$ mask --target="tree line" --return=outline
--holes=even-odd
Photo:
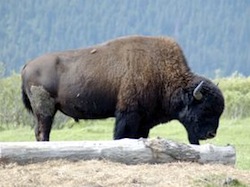
[[[250,47],[250,13],[249,9],[250,5],[250,1],[244,0],[240,1],[228,0],[212,0],[208,1],[198,0],[182,0],[178,1],[172,0],[126,0],[122,1],[116,0],[48,0],[44,1],[24,0],[19,1],[13,0],[1,0],[0,5],[0,61],[5,67],[5,71],[4,75],[10,75],[12,71],[19,72],[21,68],[25,63],[33,58],[45,53],[89,46],[111,39],[121,36],[134,34],[151,35],[161,35],[174,37],[181,45],[192,69],[196,72],[210,77],[221,76],[228,76],[237,71],[246,76],[250,76],[250,55],[249,51]]]

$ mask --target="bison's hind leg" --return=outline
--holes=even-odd
[[[34,115],[36,119],[36,122],[35,133],[37,141],[49,141],[49,137],[54,117],[54,116],[56,112],[55,101],[45,89],[41,86],[31,86],[30,91],[29,97]]]

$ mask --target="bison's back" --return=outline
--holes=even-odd
[[[160,97],[163,82],[169,86],[173,82],[178,85],[175,80],[181,80],[180,77],[184,75],[189,69],[181,50],[177,43],[172,38],[156,37],[131,36],[129,37],[124,37],[109,41],[105,43],[87,48],[49,54],[44,55],[28,63],[23,70],[22,76],[24,84],[26,84],[26,90],[30,89],[29,85],[41,85],[55,98],[59,110],[75,118],[97,118],[113,116],[116,109],[119,108],[125,110],[130,106],[137,107],[138,103],[145,108],[153,108],[156,103],[156,98]]]

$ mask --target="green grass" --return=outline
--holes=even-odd
[[[235,146],[237,159],[236,167],[242,169],[246,169],[250,170],[250,130],[249,126],[250,122],[250,118],[240,120],[232,120],[222,119],[216,138],[200,142],[203,144],[209,143],[212,144],[226,146],[224,145],[230,144]],[[76,124],[72,119],[67,123],[64,128],[60,130],[52,129],[51,136],[51,141],[65,141],[70,140],[74,141],[81,140],[112,140],[113,134],[113,127],[114,119],[108,119],[106,120],[82,121]],[[185,130],[181,124],[176,121],[171,122],[166,124],[159,125],[151,130],[150,134],[150,138],[158,137],[162,137],[176,141],[186,143],[188,143],[187,136]],[[34,130],[26,127],[20,128],[0,131],[0,141],[35,141]]]
[[[247,187],[246,185],[242,183],[238,180],[237,179],[233,179],[225,175],[210,175],[202,178],[198,179],[194,181],[194,186],[201,187],[219,187],[223,186],[228,187]]]

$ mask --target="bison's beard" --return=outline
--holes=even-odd
[[[193,132],[188,132],[188,139],[191,145],[192,144],[200,145],[198,136]]]

